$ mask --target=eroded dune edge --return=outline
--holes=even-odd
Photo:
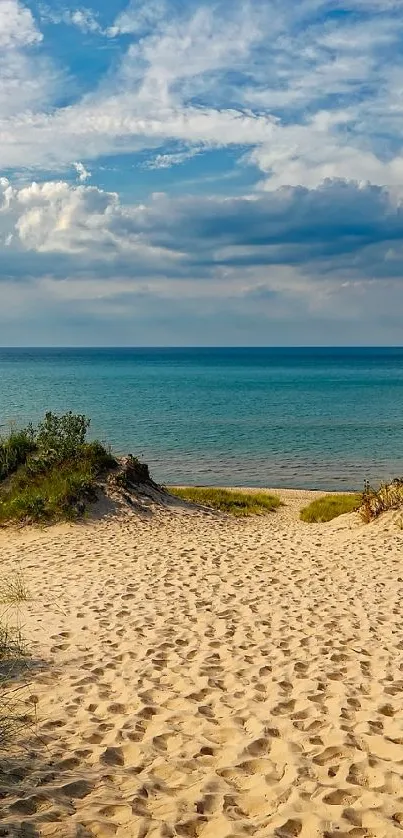
[[[4,574],[20,565],[31,597],[24,610],[24,632],[33,655],[25,698],[27,715],[35,705],[37,720],[28,730],[25,752],[3,767],[0,835],[142,838],[235,838],[372,836],[390,838],[403,835],[403,533],[390,516],[365,527],[354,514],[324,525],[308,525],[298,521],[298,510],[312,493],[280,492],[287,505],[264,518],[241,520],[194,511],[158,507],[108,516],[92,523],[0,534],[0,554]]]

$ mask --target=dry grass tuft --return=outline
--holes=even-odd
[[[28,591],[26,587],[22,572],[19,570],[14,573],[13,578],[6,579],[0,582],[0,605],[12,606],[21,604],[23,602],[27,601],[28,597]]]
[[[0,586],[0,603],[2,607],[0,615],[0,752],[5,751],[16,739],[21,729],[24,725],[24,714],[21,715],[18,694],[24,686],[13,684],[13,679],[21,673],[21,662],[26,659],[27,653],[22,635],[20,617],[20,605],[28,599],[28,593],[21,574],[18,570],[12,578],[3,580]]]

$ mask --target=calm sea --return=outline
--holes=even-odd
[[[134,453],[147,461],[156,480],[167,483],[361,489],[366,478],[374,483],[386,478],[403,475],[403,348],[316,349],[147,349],[0,349],[0,423],[36,421],[46,410],[83,412],[92,418],[92,434],[110,442],[116,451]]]

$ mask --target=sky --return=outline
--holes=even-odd
[[[0,0],[0,346],[236,345],[403,345],[403,0],[112,0],[93,0],[84,6],[50,0]]]

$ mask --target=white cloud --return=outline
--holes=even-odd
[[[85,166],[80,162],[73,162],[73,165],[76,170],[77,174],[77,178],[81,183],[85,183],[91,176],[91,172],[85,168]]]
[[[40,8],[41,20],[47,23],[51,23],[57,25],[61,23],[75,27],[85,34],[89,33],[96,34],[106,34],[102,28],[95,14],[92,10],[85,7],[74,9],[64,8],[59,10],[43,3]]]
[[[180,164],[202,153],[204,148],[195,147],[176,153],[171,153],[159,154],[145,163],[143,168],[152,169],[166,169]]]
[[[0,7],[0,49],[5,50],[19,48],[32,45],[41,41],[42,36],[36,25],[30,10],[16,0],[1,0]]]
[[[150,0],[146,3],[142,3],[137,0],[131,0],[126,9],[118,15],[114,23],[107,31],[108,37],[115,37],[119,35],[136,34],[149,30],[164,18],[167,10],[166,3],[161,0]]]
[[[349,137],[347,129],[344,137],[342,130],[338,133],[337,128],[344,125],[348,129],[349,119],[340,114],[340,123],[335,119],[335,115],[328,112],[317,113],[306,125],[294,125],[274,130],[271,143],[262,143],[250,155],[250,160],[256,163],[261,170],[269,176],[260,185],[262,189],[275,190],[284,185],[315,187],[328,178],[340,178],[374,183],[391,187],[400,185],[403,190],[403,154],[397,154],[391,159],[383,160],[363,143],[358,143]]]
[[[30,10],[17,0],[0,0],[0,146],[2,135],[1,125],[6,126],[12,132],[12,125],[15,118],[27,119],[32,112],[46,107],[50,102],[61,79],[61,72],[56,70],[49,59],[37,50],[42,44],[43,37],[36,24]],[[18,155],[19,163],[24,166],[24,154],[25,142],[20,147]],[[8,166],[7,153],[3,156],[0,148],[0,165]],[[27,164],[31,163],[29,150]]]
[[[0,125],[0,138],[4,166],[15,167],[22,165],[48,169],[64,167],[78,157],[85,160],[113,152],[124,152],[155,148],[164,144],[167,138],[184,142],[217,146],[238,144],[253,145],[269,139],[272,134],[273,120],[263,115],[246,114],[236,110],[218,110],[195,107],[166,107],[156,112],[148,106],[139,109],[138,99],[126,94],[101,98],[86,99],[85,103],[63,109],[55,114],[24,114]]]
[[[139,65],[145,68],[141,86],[142,94],[153,99],[152,89],[155,85],[159,93],[163,92],[163,97],[175,97],[177,85],[188,79],[201,78],[205,75],[229,68],[234,70],[238,67],[242,67],[253,45],[262,41],[262,32],[259,27],[260,15],[248,4],[235,4],[231,11],[231,16],[218,14],[216,10],[206,6],[201,6],[195,10],[193,14],[183,19],[175,20],[166,19],[163,25],[128,50],[123,63],[123,74],[137,76]]]
[[[67,13],[67,21],[78,28],[85,33],[89,32],[92,33],[102,33],[102,29],[99,24],[95,16],[91,10],[84,8]]]
[[[0,245],[7,246],[10,254],[10,270],[4,265],[4,275],[11,274],[13,263],[18,273],[29,273],[37,275],[67,270],[73,275],[89,270],[94,277],[103,272],[112,277],[119,265],[123,272],[130,275],[134,263],[137,271],[147,273],[166,271],[181,260],[181,256],[172,247],[166,248],[149,242],[136,221],[137,217],[141,218],[142,208],[134,206],[127,208],[122,206],[116,193],[106,192],[95,187],[70,185],[62,181],[35,183],[16,189],[4,177],[0,182]],[[34,255],[28,263],[24,256],[29,252]],[[65,257],[66,262],[59,263],[60,255]]]
[[[107,216],[117,204],[117,196],[112,193],[106,193],[94,187],[72,187],[62,181],[39,184],[34,182],[29,186],[11,191],[8,195],[9,209],[16,215],[15,228],[22,247],[40,252],[81,252],[90,246],[95,247],[100,234],[106,245],[108,234]]]

